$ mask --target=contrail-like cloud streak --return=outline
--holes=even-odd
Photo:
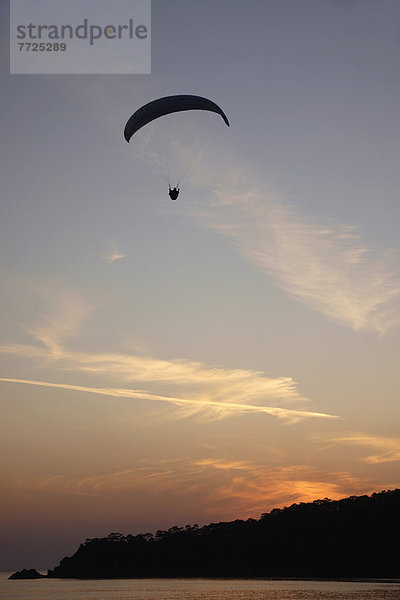
[[[84,392],[119,398],[128,398],[157,401],[165,402],[182,406],[191,405],[199,409],[204,408],[211,408],[222,413],[230,413],[235,412],[244,413],[248,412],[269,414],[283,419],[287,419],[293,422],[306,418],[338,418],[335,416],[317,412],[305,411],[266,406],[260,406],[249,404],[237,404],[229,401],[221,403],[210,399],[203,400],[199,399],[184,398],[167,396],[149,393],[143,390],[135,390],[119,388],[100,388],[50,382],[12,378],[0,378],[0,382],[14,383]]]
[[[114,352],[97,353],[72,350],[69,345],[70,340],[82,326],[84,318],[92,309],[92,305],[78,294],[67,290],[61,293],[57,288],[53,305],[47,314],[42,315],[38,323],[25,330],[36,339],[36,344],[0,344],[0,353],[33,361],[34,365],[51,371],[51,375],[42,376],[37,380],[33,378],[1,378],[2,382],[48,387],[115,397],[161,402],[180,408],[174,414],[170,411],[164,417],[173,419],[196,415],[207,419],[218,418],[247,413],[267,414],[292,423],[307,418],[318,418],[331,419],[336,417],[317,411],[303,409],[310,401],[300,393],[298,385],[291,377],[283,376],[271,377],[262,371],[214,366],[187,359],[164,359],[132,353]],[[94,386],[71,384],[67,381],[60,383],[52,381],[56,372],[66,374],[85,374],[85,384],[88,377],[94,382]]]

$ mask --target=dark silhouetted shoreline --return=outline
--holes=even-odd
[[[244,578],[260,577],[271,578],[319,578],[323,579],[386,578],[400,578],[400,489],[356,497],[352,496],[338,501],[326,499],[292,505],[263,514],[260,519],[237,520],[230,522],[213,523],[200,527],[196,525],[172,528],[152,534],[124,535],[112,532],[107,538],[87,539],[72,556],[62,559],[59,565],[47,573],[49,578],[167,578],[171,577]]]

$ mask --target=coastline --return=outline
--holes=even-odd
[[[400,585],[400,578],[370,578],[350,577],[346,578],[336,577],[325,578],[321,577],[290,577],[288,576],[276,577],[204,577],[200,576],[196,577],[178,577],[174,576],[152,577],[111,577],[75,578],[71,577],[67,578],[48,577],[45,570],[39,570],[37,571],[44,576],[39,578],[40,581],[48,580],[55,581],[157,581],[180,581],[184,582],[191,581],[214,581],[218,582],[225,581],[246,581],[291,582],[295,582],[350,583],[387,584]],[[0,580],[10,580],[10,576],[15,572],[10,571],[0,572]],[[11,579],[11,581],[32,581],[37,579]]]

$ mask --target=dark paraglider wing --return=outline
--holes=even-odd
[[[206,98],[200,96],[190,95],[175,95],[157,99],[145,105],[136,111],[130,118],[126,124],[124,131],[124,137],[128,143],[130,138],[141,128],[152,121],[162,116],[172,113],[191,110],[204,110],[213,112],[219,114],[223,119],[227,126],[229,126],[229,122],[225,114],[217,104]]]

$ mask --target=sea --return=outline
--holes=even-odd
[[[400,580],[367,580],[347,581],[291,580],[239,579],[142,579],[120,580],[84,580],[68,579],[8,580],[9,573],[0,573],[0,598],[6,600],[400,600]]]

